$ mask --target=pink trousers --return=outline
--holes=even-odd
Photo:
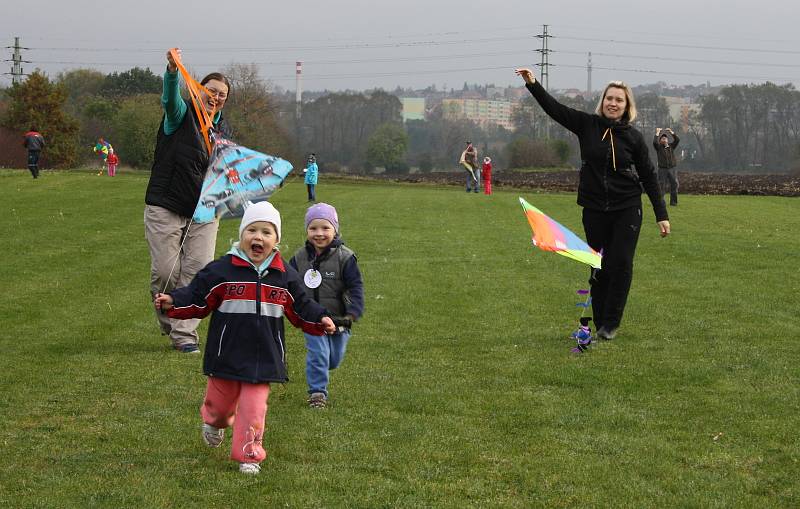
[[[227,428],[233,425],[233,432],[230,458],[240,463],[260,463],[266,458],[267,454],[262,444],[270,387],[269,383],[255,384],[217,378],[209,377],[205,398],[200,410],[202,418],[205,423],[218,428]]]
[[[108,176],[115,176],[116,172],[116,164],[113,164],[109,163],[108,166]]]

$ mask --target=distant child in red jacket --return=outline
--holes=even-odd
[[[119,162],[119,159],[112,148],[110,148],[106,161],[107,165],[108,175],[112,177],[116,175],[116,168]]]
[[[482,175],[484,182],[484,191],[486,195],[491,195],[492,193],[491,175],[492,169],[491,158],[487,156],[483,159],[482,171]]]

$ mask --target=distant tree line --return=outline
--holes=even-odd
[[[324,171],[370,172],[380,167],[388,172],[458,170],[458,158],[467,141],[472,141],[483,155],[491,155],[496,169],[516,168],[580,166],[576,137],[552,121],[529,95],[512,108],[514,130],[478,124],[466,119],[447,118],[438,104],[428,109],[425,120],[402,121],[402,104],[396,96],[381,90],[321,94],[297,111],[292,97],[274,95],[270,83],[262,79],[254,65],[234,64],[223,70],[232,81],[232,88],[225,110],[237,141],[245,146],[287,158],[300,168],[304,163],[306,153],[315,152]],[[60,73],[53,81],[37,70],[23,82],[0,91],[0,125],[21,133],[34,126],[46,136],[48,162],[60,168],[89,163],[96,157],[91,150],[97,137],[104,136],[112,143],[126,165],[148,170],[151,165],[156,134],[162,115],[160,100],[162,78],[149,70],[136,67],[125,72],[105,74],[83,68]],[[657,128],[671,126],[679,132],[684,156],[683,167],[714,171],[785,171],[800,168],[800,94],[792,85],[779,86],[769,83],[761,85],[734,85],[722,88],[718,94],[702,96],[700,111],[689,115],[688,129],[684,130],[670,116],[666,100],[652,92],[637,96],[638,117],[635,123],[649,141]],[[592,113],[599,97],[559,97],[562,104]]]
[[[800,93],[791,85],[780,86],[770,83],[759,85],[735,85],[723,88],[719,95],[709,95],[701,98],[701,112],[690,117],[689,130],[696,139],[700,150],[702,164],[714,168],[752,172],[796,170],[800,165]]]
[[[97,158],[92,149],[98,137],[102,136],[111,142],[124,165],[142,169],[151,168],[157,132],[163,115],[161,105],[162,77],[154,74],[148,69],[135,68],[121,73],[104,74],[94,70],[78,69],[61,73],[52,81],[41,72],[34,72],[22,83],[15,84],[0,93],[0,124],[21,134],[34,125],[43,134],[47,142],[46,155],[52,166],[66,168],[90,163]],[[280,128],[276,119],[277,109],[268,84],[259,78],[254,66],[233,65],[224,70],[233,85],[224,113],[234,127],[236,140],[251,148],[275,154],[293,154],[295,149],[290,138]]]

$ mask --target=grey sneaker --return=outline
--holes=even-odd
[[[239,470],[242,473],[251,475],[255,475],[260,473],[261,468],[258,463],[240,463]]]
[[[327,404],[327,399],[325,393],[316,392],[311,394],[308,400],[309,407],[312,408],[322,409],[326,408]]]
[[[189,354],[193,354],[200,353],[200,351],[197,345],[195,344],[186,344],[176,348],[177,349],[182,353]]]
[[[220,446],[224,438],[224,429],[217,428],[205,423],[204,423],[202,427],[202,436],[205,443],[210,447],[216,448]]]
[[[599,339],[608,341],[614,339],[617,333],[618,328],[608,329],[604,326],[598,330],[596,334]]]

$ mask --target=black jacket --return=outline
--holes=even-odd
[[[163,207],[183,217],[192,218],[198,202],[202,185],[209,162],[209,156],[194,108],[187,100],[187,111],[179,128],[170,135],[165,135],[163,118],[158,132],[153,164],[145,198],[145,204]],[[227,122],[221,116],[214,129],[227,138],[231,135]]]
[[[323,335],[324,331],[318,322],[328,313],[304,292],[304,286],[295,270],[284,264],[278,253],[272,261],[267,271],[261,276],[251,263],[230,253],[209,264],[196,275],[190,285],[170,292],[175,306],[167,312],[169,317],[179,319],[202,318],[212,313],[204,356],[203,369],[206,375],[251,383],[288,382],[285,360],[285,341],[283,316],[287,317],[292,324],[314,335]]]
[[[673,134],[671,143],[670,141],[665,147],[659,143],[660,136],[655,134],[653,141],[653,145],[657,153],[658,167],[667,169],[675,167],[677,163],[674,151],[678,145],[680,140],[677,135]]]
[[[577,203],[586,208],[602,211],[613,211],[641,205],[642,189],[646,192],[652,204],[657,221],[667,220],[668,216],[665,203],[659,189],[656,174],[648,153],[648,148],[641,133],[625,121],[615,122],[596,114],[590,114],[564,106],[552,97],[536,80],[532,85],[525,85],[547,114],[578,137],[582,162],[580,173]]]
[[[44,138],[39,132],[35,131],[30,131],[25,134],[24,146],[27,150],[32,152],[41,151],[45,144]]]

